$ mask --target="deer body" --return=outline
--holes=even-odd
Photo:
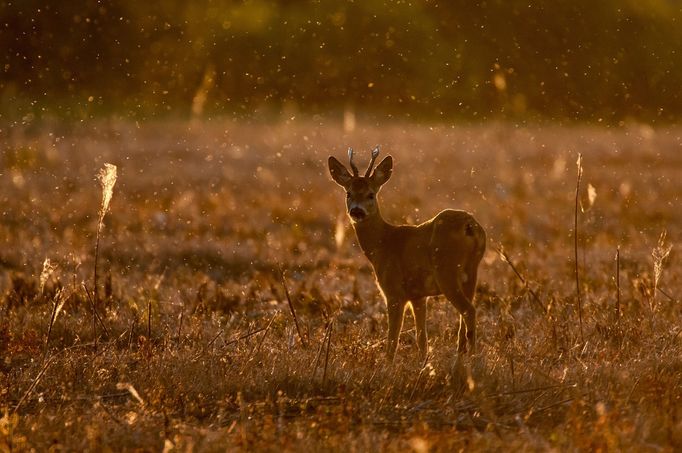
[[[475,331],[476,318],[475,309],[472,303],[476,287],[478,267],[485,250],[486,236],[484,230],[471,214],[457,210],[444,210],[430,220],[416,226],[390,224],[383,219],[376,198],[379,189],[390,177],[392,169],[392,156],[385,158],[371,175],[372,165],[378,153],[378,148],[372,152],[372,161],[364,177],[359,176],[352,160],[352,149],[349,154],[354,175],[350,174],[341,163],[332,156],[329,160],[329,168],[333,179],[347,190],[347,208],[361,248],[371,263],[380,289],[386,301],[388,312],[388,345],[387,354],[390,360],[394,358],[403,321],[405,307],[411,306],[415,321],[418,345],[422,358],[426,356],[427,350],[426,315],[426,297],[443,295],[460,311],[459,351],[465,351],[469,342],[473,351],[476,336]]]

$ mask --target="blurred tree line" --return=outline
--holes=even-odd
[[[30,113],[78,118],[101,113],[138,116],[223,114],[243,116],[283,112],[328,113],[348,109],[416,118],[455,117],[474,119],[543,117],[564,119],[616,121],[629,118],[674,121],[682,111],[682,7],[677,0],[498,0],[402,1],[208,0],[143,2],[135,0],[84,0],[76,2],[47,0],[11,0],[0,3],[0,45],[4,51],[0,79],[0,112],[5,118]]]

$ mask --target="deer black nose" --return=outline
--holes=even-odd
[[[349,212],[350,216],[355,220],[361,220],[365,218],[366,216],[366,212],[361,208],[357,207],[353,207]]]

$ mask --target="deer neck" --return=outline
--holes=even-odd
[[[381,253],[386,250],[386,243],[387,232],[390,226],[383,218],[377,209],[377,212],[364,220],[353,224],[360,246],[367,257],[373,262],[378,258]]]

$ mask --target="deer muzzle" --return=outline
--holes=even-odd
[[[364,209],[363,209],[359,207],[352,207],[349,211],[349,213],[352,219],[356,221],[360,221],[364,219],[367,215],[367,214]]]

